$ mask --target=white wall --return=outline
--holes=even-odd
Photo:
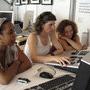
[[[71,0],[52,0],[54,1],[53,4],[54,5],[43,5],[39,4],[39,5],[34,4],[36,5],[32,4],[24,5],[16,6],[15,5],[14,10],[16,14],[15,20],[18,20],[23,21],[23,17],[25,16],[23,16],[26,11],[29,10],[34,11],[34,22],[36,18],[40,13],[41,13],[45,11],[51,11],[56,15],[57,21],[58,22],[60,22],[63,18],[66,19],[64,18],[68,19],[69,17],[70,2],[70,1]]]
[[[88,27],[90,30],[90,0],[76,0],[76,7],[75,20],[78,25],[79,29],[79,33],[86,32],[87,32]]]
[[[69,19],[69,15],[70,7],[70,0],[54,0],[54,4],[52,8],[52,12],[56,15],[57,19],[57,23],[61,21],[63,19]]]
[[[79,35],[82,39],[82,33],[85,32],[89,32],[90,34],[90,0],[76,0],[76,9],[75,18],[75,22],[76,22],[78,26]],[[89,36],[89,38],[90,38],[90,37]],[[83,40],[84,42],[84,39]],[[90,41],[89,42],[90,44]]]
[[[7,4],[4,0],[0,0],[0,11],[4,11],[2,10],[7,11],[11,9],[9,4]]]
[[[13,7],[14,12],[14,16],[15,20],[23,21],[24,20],[24,16],[25,12],[29,10],[34,12],[34,16],[32,17],[34,17],[33,22],[35,22],[36,17],[41,13],[45,11],[49,11],[53,12],[56,16],[57,20],[56,23],[60,22],[62,19],[68,19],[69,17],[70,12],[69,14],[70,8],[70,0],[53,0],[53,5],[48,5],[34,4],[23,5],[17,6],[14,5],[14,9]],[[10,10],[11,10],[10,5],[5,2],[4,0],[0,0],[0,10],[7,10],[5,11]]]

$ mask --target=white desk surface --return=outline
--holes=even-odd
[[[37,85],[50,80],[51,79],[47,79],[41,78],[38,76],[38,71],[37,71],[40,67],[44,67],[44,64],[36,64],[31,67],[33,68],[31,68],[26,71],[22,73],[17,75],[8,85],[0,85],[0,90],[23,90],[30,87]],[[74,75],[74,74],[63,70],[57,69],[55,67],[56,73],[54,77],[62,76],[63,75],[70,74]],[[17,81],[19,77],[28,78],[31,82],[27,84],[18,83]],[[89,50],[90,52],[90,48],[89,46],[87,50]],[[71,53],[66,53],[68,57],[68,55]],[[65,53],[64,54],[65,56]]]
[[[44,67],[44,64],[36,64],[31,67],[33,68],[31,68],[26,71],[22,73],[17,75],[8,85],[0,85],[0,90],[25,90],[23,89],[28,88],[39,84],[50,80],[51,79],[47,79],[41,78],[38,76],[38,71],[37,71],[40,67]],[[57,73],[53,76],[56,77],[64,75],[69,74],[75,75],[74,74],[69,72],[58,69],[55,68],[56,72]],[[27,78],[32,82],[30,82],[27,84],[18,83],[17,80],[19,77]]]

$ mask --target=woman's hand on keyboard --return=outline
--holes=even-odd
[[[58,63],[61,64],[63,65],[61,66],[67,66],[65,65],[70,64],[70,58],[65,56],[54,56],[54,59],[53,60]]]

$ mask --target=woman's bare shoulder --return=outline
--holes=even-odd
[[[30,32],[29,38],[35,38],[37,34],[35,33],[37,32],[32,32],[31,34]]]
[[[30,42],[32,42],[35,41],[33,42],[37,41],[37,34],[34,32],[33,32],[29,35],[28,40]]]

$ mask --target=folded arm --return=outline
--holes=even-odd
[[[58,40],[61,44],[63,48],[65,51],[73,50],[75,49],[64,40],[62,39],[58,39]]]
[[[18,70],[18,74],[19,73],[23,72],[28,69],[32,66],[32,64],[28,58],[23,52],[23,50],[22,52],[18,46],[19,54],[18,52],[19,57],[18,55],[19,58],[17,59],[21,62],[20,63]]]
[[[79,36],[76,36],[74,39],[74,40],[64,37],[60,37],[63,39],[71,45],[75,50],[79,50],[82,49],[82,46],[80,42]]]
[[[6,85],[7,84],[16,76],[18,68],[20,64],[21,63],[17,60],[15,61],[14,61],[12,65],[8,68],[4,70],[0,69],[0,84]]]

